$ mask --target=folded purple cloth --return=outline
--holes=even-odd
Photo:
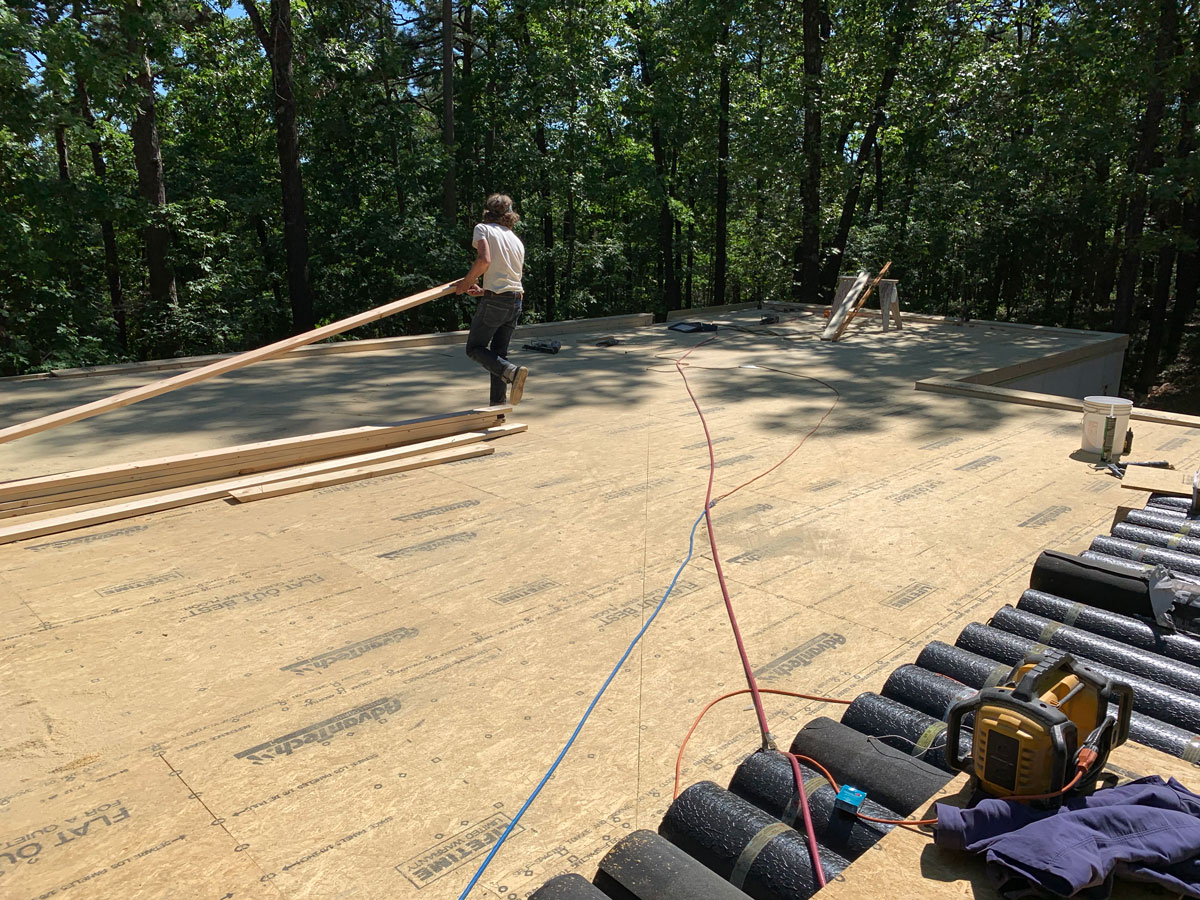
[[[938,803],[935,841],[939,846],[986,853],[988,874],[1002,895],[1009,898],[1038,897],[1082,897],[1091,900],[1106,900],[1112,895],[1114,878],[1155,883],[1186,897],[1200,898],[1200,798],[1175,780],[1152,776],[1069,800],[1055,810],[1038,810],[1019,802],[988,798],[969,810]]]

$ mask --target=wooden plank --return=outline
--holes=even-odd
[[[1067,397],[1000,387],[941,376],[935,376],[914,382],[914,390],[971,397],[1049,408],[1083,412],[1082,401]],[[1200,427],[1200,417],[1134,407],[1130,420],[1192,428]]]
[[[139,478],[174,471],[213,470],[225,465],[234,466],[268,458],[289,459],[294,463],[317,459],[316,454],[329,449],[332,455],[343,455],[356,449],[379,449],[382,442],[389,440],[425,439],[494,424],[496,417],[511,412],[512,406],[503,405],[412,419],[387,426],[365,426],[232,446],[172,456],[10,481],[0,484],[0,501],[37,497],[88,486],[119,484]]]
[[[864,288],[870,276],[868,272],[860,272],[856,280],[842,297],[831,308],[829,312],[829,320],[821,336],[821,340],[836,340],[844,327],[854,300]]]
[[[1121,482],[1123,488],[1190,497],[1193,492],[1193,485],[1194,470],[1173,470],[1139,466],[1128,466]]]
[[[914,383],[915,390],[978,398],[1038,407],[1082,412],[1082,401],[1054,395],[969,383],[945,377],[932,377]]]
[[[229,490],[232,495],[235,490],[253,491],[266,485],[309,477],[321,477],[328,473],[369,466],[387,464],[398,460],[454,448],[524,432],[529,428],[526,424],[512,423],[384,450],[345,457],[276,471],[243,480],[241,488]]]
[[[836,332],[832,338],[835,341],[840,338],[846,329],[852,316],[856,314],[863,307],[873,290],[879,285],[883,278],[890,268],[892,261],[888,261],[884,265],[879,273],[862,293],[852,308],[851,315],[844,318],[841,322]]]
[[[156,477],[51,495],[45,498],[28,498],[0,506],[0,519],[40,514],[59,509],[140,495],[177,487],[191,487],[218,480],[281,470],[291,471],[296,466],[328,459],[336,464],[355,465],[344,460],[359,460],[380,454],[409,455],[417,451],[399,452],[418,441],[427,442],[452,436],[443,434],[447,426],[431,431],[408,432],[383,441],[376,439],[365,442],[332,445],[323,448],[319,454],[298,454],[293,450],[289,456],[258,459],[245,463],[236,462],[214,469],[173,472]],[[456,430],[453,434],[468,434],[488,430],[496,437],[525,430],[525,426],[507,431],[497,415],[473,424],[470,433]]]
[[[36,419],[29,422],[0,429],[1,443],[70,423],[144,400],[242,368],[256,362],[284,354],[292,350],[353,329],[425,303],[450,293],[456,283],[450,282],[321,327],[175,376],[125,391],[109,397]]]
[[[317,448],[296,447],[252,452],[216,462],[191,463],[176,469],[138,474],[124,478],[89,484],[66,491],[59,491],[16,500],[0,501],[0,518],[120,497],[129,497],[164,489],[198,484],[220,478],[235,477],[359,453],[389,448],[500,424],[502,416],[485,415],[452,422],[388,433],[370,433],[323,443]]]
[[[66,531],[130,518],[140,515],[167,510],[228,496],[231,491],[263,484],[264,475],[257,475],[247,478],[218,481],[187,490],[153,496],[120,504],[80,511],[50,518],[18,523],[0,529],[0,544],[60,533]],[[329,460],[309,465],[280,470],[265,476],[277,480],[284,480],[338,470],[346,465],[345,460]],[[396,450],[418,454],[451,446],[448,442],[457,440],[461,443],[483,440],[496,428],[482,432],[470,432],[465,435],[455,435],[422,445],[414,444]],[[517,426],[518,430],[524,430],[525,426]],[[502,431],[510,426],[499,426]]]
[[[488,455],[494,452],[494,447],[486,446],[453,450],[345,469],[326,474],[293,479],[229,491],[230,495],[240,503],[246,503],[294,493],[397,473],[447,462],[468,459]]]

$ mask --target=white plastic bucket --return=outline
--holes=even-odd
[[[1090,396],[1083,399],[1084,415],[1082,421],[1082,439],[1081,450],[1086,453],[1099,454],[1103,451],[1106,421],[1111,416],[1116,418],[1112,441],[1113,456],[1119,456],[1123,448],[1133,405],[1132,401],[1123,398],[1102,396]]]

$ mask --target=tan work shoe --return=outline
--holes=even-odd
[[[510,405],[516,405],[521,400],[528,371],[527,367],[522,366],[517,368],[512,380],[509,401]]]

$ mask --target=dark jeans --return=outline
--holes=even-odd
[[[466,345],[466,354],[491,373],[490,405],[505,404],[507,384],[517,368],[505,358],[511,338],[522,311],[522,295],[514,293],[500,294],[485,292],[479,301],[471,323]]]

